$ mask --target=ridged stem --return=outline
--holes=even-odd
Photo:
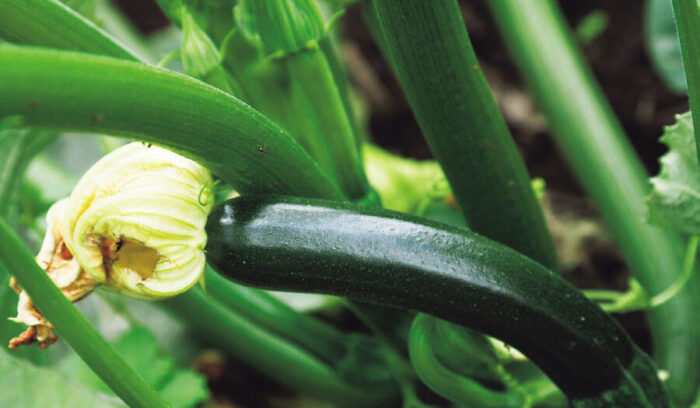
[[[622,252],[631,272],[642,284],[651,296],[674,284],[682,272],[681,262],[684,245],[675,233],[648,225],[645,221],[644,199],[650,190],[646,173],[574,42],[561,12],[552,0],[490,0],[489,4],[522,75],[531,88],[549,123],[558,144],[587,191],[591,195]],[[700,277],[696,275],[676,297],[663,306],[649,312],[656,360],[661,368],[670,371],[668,384],[678,401],[689,401],[696,390],[700,373],[700,324],[695,313],[700,307]]]
[[[556,269],[556,256],[552,239],[539,206],[530,185],[530,178],[504,120],[497,106],[475,56],[456,0],[431,1],[419,0],[373,0],[373,5],[383,44],[429,146],[442,167],[471,229],[521,252],[552,269]]]
[[[683,60],[687,80],[689,101],[694,123],[700,123],[700,3],[696,0],[673,0],[673,6],[676,24],[680,41]],[[700,161],[700,125],[696,125],[694,129],[698,160]]]
[[[367,195],[369,187],[364,171],[359,151],[358,137],[352,124],[353,119],[349,115],[341,93],[326,56],[317,44],[309,48],[285,56],[285,62],[293,79],[298,83],[316,119],[319,132],[318,137],[323,139],[328,147],[332,168],[326,170],[335,177],[342,191],[351,199],[359,199]]]
[[[112,58],[70,52],[9,45],[0,45],[0,95],[0,116],[21,115],[28,126],[125,136],[161,144],[201,163],[241,193],[279,191],[302,195],[342,198],[341,194],[316,163],[292,137],[264,116],[236,98],[194,79],[167,70]]]

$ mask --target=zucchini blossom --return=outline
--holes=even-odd
[[[140,143],[131,143],[112,152],[101,159],[84,174],[69,197],[54,204],[47,213],[47,232],[36,260],[71,302],[81,300],[99,286],[136,298],[155,300],[170,297],[186,291],[203,278],[206,260],[204,249],[207,239],[204,227],[213,203],[212,180],[209,171],[193,161],[165,149]],[[19,293],[18,315],[15,321],[27,324],[30,328],[9,343],[11,348],[38,341],[41,349],[56,341],[50,322],[46,321],[23,290],[13,280],[10,285]]]

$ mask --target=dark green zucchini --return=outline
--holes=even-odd
[[[541,265],[507,247],[468,231],[378,208],[348,203],[279,196],[245,196],[224,203],[216,208],[209,217],[207,254],[209,263],[226,277],[244,284],[268,289],[340,295],[363,301],[424,312],[498,338],[521,350],[565,392],[574,406],[589,407],[633,406],[638,407],[664,407],[670,404],[651,362],[631,341],[623,329],[608,315],[565,281]]]

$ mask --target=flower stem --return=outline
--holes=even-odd
[[[326,56],[317,44],[310,48],[285,56],[285,61],[294,80],[299,84],[307,102],[315,115],[319,131],[318,137],[324,139],[331,159],[327,161],[332,164],[332,168],[326,170],[335,177],[342,191],[351,199],[358,199],[367,195],[369,187],[362,165],[360,156],[358,139],[341,94]]]
[[[135,372],[134,372],[53,283],[46,273],[39,267],[27,249],[7,225],[4,220],[0,219],[0,268],[12,273],[21,287],[27,292],[36,306],[46,318],[53,323],[59,333],[91,369],[126,403],[132,407],[170,407],[168,403]]]
[[[161,144],[205,166],[241,193],[272,192],[342,199],[342,194],[323,172],[319,166],[293,138],[266,117],[239,100],[215,88],[183,75],[138,63],[85,54],[2,44],[0,48],[0,65],[4,67],[0,79],[0,116],[19,115],[31,126],[124,136]]]

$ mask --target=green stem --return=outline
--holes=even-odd
[[[556,268],[556,257],[553,242],[530,184],[530,178],[482,73],[463,22],[457,2],[453,0],[430,1],[420,0],[373,0],[378,25],[383,39],[378,41],[384,45],[429,146],[442,166],[471,229],[513,248],[551,268]]]
[[[683,274],[680,261],[684,245],[676,234],[663,229],[650,226],[643,221],[645,216],[644,200],[649,190],[646,173],[576,46],[562,14],[552,0],[492,0],[488,2],[522,74],[531,87],[550,125],[558,143],[588,192],[593,198],[619,246],[631,272],[651,294],[669,287]],[[662,307],[652,310],[649,314],[656,359],[661,368],[671,373],[667,383],[679,401],[688,401],[695,392],[700,374],[700,331],[695,313],[698,309],[700,279],[696,275],[678,295]]]
[[[342,63],[338,54],[337,43],[337,38],[330,32],[319,41],[319,46],[326,58],[334,78],[335,82],[348,117],[361,150],[362,143],[367,140],[367,136],[364,131],[359,125],[357,119],[352,103],[350,93],[350,86],[346,68]]]
[[[693,118],[695,123],[700,123],[700,2],[697,0],[673,0],[674,13],[680,41],[681,45],[681,50],[687,79],[689,102]],[[698,160],[700,161],[700,126],[695,126],[695,137]]]
[[[111,56],[134,61],[139,59],[130,51],[94,24],[60,2],[56,0],[1,0],[0,5],[0,38],[13,42],[79,51],[89,53]]]
[[[517,393],[510,392],[499,392],[493,391],[466,377],[461,376],[444,367],[434,354],[428,339],[428,333],[434,329],[431,322],[432,318],[426,315],[419,315],[414,321],[409,334],[409,353],[414,367],[418,375],[432,390],[453,402],[462,406],[472,407],[515,408],[524,406],[524,402]]]
[[[343,192],[351,199],[358,199],[367,195],[369,186],[363,169],[359,151],[359,144],[352,122],[328,61],[319,45],[315,45],[298,52],[285,55],[284,59],[292,77],[300,86],[317,119],[320,133],[318,137],[325,141],[331,159],[327,161],[334,167],[326,170],[335,177]]]
[[[698,250],[699,236],[692,236],[688,242],[683,265],[683,275],[677,281],[662,292],[659,293],[649,300],[649,307],[653,308],[658,307],[666,303],[678,294],[683,289],[695,272],[695,262]]]
[[[249,320],[234,313],[218,302],[207,298],[200,288],[194,288],[184,294],[164,301],[165,305],[183,319],[194,332],[202,333],[202,338],[214,344],[282,384],[291,388],[342,406],[379,406],[392,395],[392,390],[369,390],[365,387],[349,385],[323,363],[306,351],[253,324]]]
[[[261,326],[293,342],[315,354],[328,363],[332,363],[343,358],[346,352],[345,339],[341,333],[317,320],[297,312],[278,300],[263,291],[239,285],[234,283],[207,267],[205,279],[207,283],[207,293],[223,305]]]
[[[135,372],[131,369],[54,284],[48,276],[36,263],[32,256],[4,221],[0,218],[0,269],[11,271],[19,284],[27,293],[46,319],[52,322],[60,334],[93,371],[126,403],[132,407],[169,407],[170,405],[157,393]]]
[[[0,45],[0,65],[3,69],[0,79],[0,116],[21,115],[29,126],[124,136],[161,144],[201,163],[242,193],[278,191],[289,194],[342,198],[341,194],[316,163],[292,137],[251,107],[219,90],[183,75],[166,70],[111,58],[69,52],[8,45]]]

